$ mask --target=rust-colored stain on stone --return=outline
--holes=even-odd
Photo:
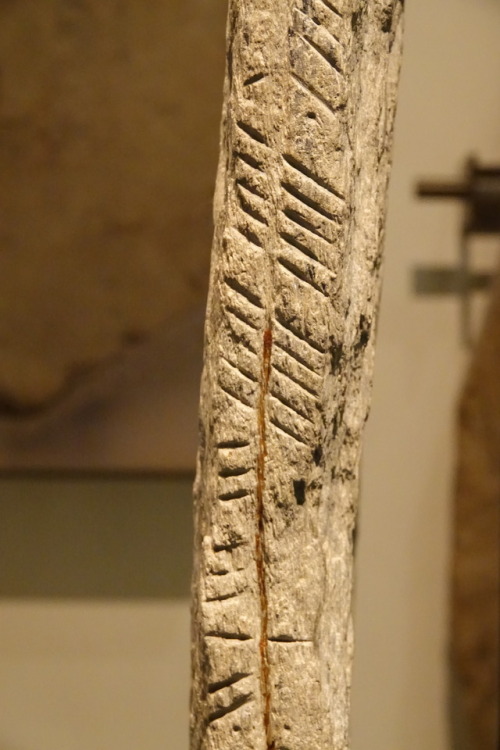
[[[257,506],[256,553],[257,574],[259,587],[261,617],[261,631],[259,648],[261,665],[261,685],[264,708],[263,720],[268,750],[274,750],[275,744],[271,736],[271,729],[270,716],[271,712],[270,679],[270,673],[268,653],[268,605],[265,566],[266,550],[265,546],[264,515],[265,467],[267,453],[265,408],[269,384],[271,366],[272,330],[268,328],[263,333],[262,375],[258,409],[258,427],[259,447],[257,461],[257,486],[256,490]]]

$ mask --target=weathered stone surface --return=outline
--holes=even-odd
[[[473,360],[461,400],[459,426],[459,454],[454,514],[452,640],[452,655],[459,687],[459,697],[469,725],[473,747],[483,750],[496,750],[498,746],[500,690],[499,678],[500,614],[500,276],[492,295],[491,306]]]
[[[401,3],[378,0],[234,0],[230,3],[222,148],[216,195],[216,228],[213,249],[201,407],[201,441],[196,489],[195,569],[193,583],[193,645],[192,750],[306,750],[339,750],[348,747],[348,709],[352,642],[351,619],[352,538],[356,513],[360,440],[369,405],[389,155],[401,37]]]
[[[0,400],[5,410],[39,409],[69,389],[77,375],[114,355],[136,338],[144,338],[163,321],[204,297],[212,214],[213,173],[216,167],[224,48],[226,3],[201,0],[80,0],[15,0],[0,3]]]

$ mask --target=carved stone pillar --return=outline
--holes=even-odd
[[[401,38],[401,3],[378,0],[231,0],[229,11],[225,95],[201,403],[201,442],[197,475],[193,634],[192,748],[196,750],[246,748],[254,750],[339,750],[348,746],[349,689],[352,643],[351,620],[352,540],[356,514],[360,441],[369,406],[387,182]]]

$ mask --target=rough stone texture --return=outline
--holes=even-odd
[[[0,3],[0,401],[5,412],[42,408],[68,390],[78,376],[140,338],[146,337],[169,317],[204,299],[211,228],[213,174],[216,167],[224,52],[226,4],[223,0],[12,0]]]
[[[459,687],[459,699],[467,718],[473,747],[483,750],[498,750],[500,688],[499,682],[500,608],[500,275],[492,295],[491,307],[474,357],[461,400],[459,428],[459,458],[455,504],[452,607],[452,654]]]
[[[369,408],[376,311],[378,302],[387,177],[400,50],[402,8],[399,1],[317,0],[232,0],[229,11],[227,69],[221,155],[215,204],[216,220],[207,321],[201,404],[201,440],[196,487],[195,568],[193,582],[193,645],[192,750],[306,750],[339,750],[348,746],[348,708],[352,643],[351,620],[352,539],[355,522],[361,433]]]

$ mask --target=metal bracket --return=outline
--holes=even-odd
[[[459,295],[463,293],[465,288],[469,291],[480,291],[488,288],[492,278],[491,274],[485,273],[471,273],[464,275],[460,269],[455,269],[446,267],[430,266],[422,266],[415,268],[413,278],[413,287],[416,294],[421,295],[436,295],[440,296],[449,295]]]
[[[474,159],[470,158],[466,165],[465,175],[462,182],[450,182],[422,180],[417,184],[416,195],[421,198],[462,200],[465,204],[465,210],[458,262],[455,268],[446,268],[435,266],[416,267],[413,276],[413,286],[416,294],[457,294],[462,298],[461,317],[462,339],[466,345],[471,345],[471,291],[486,289],[493,278],[493,274],[473,273],[470,268],[470,254],[469,241],[472,234],[500,234],[500,166],[480,167]]]

